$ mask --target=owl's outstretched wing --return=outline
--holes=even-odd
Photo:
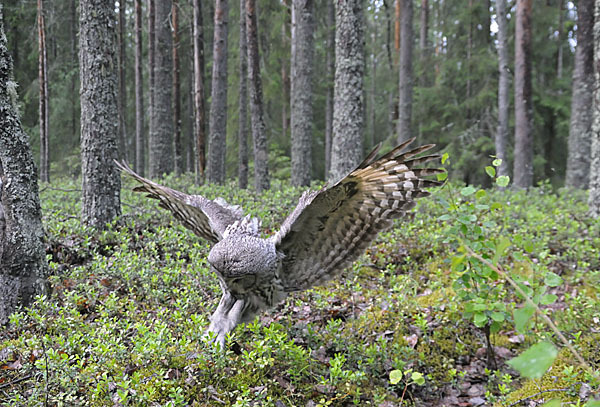
[[[406,152],[401,151],[415,139],[411,139],[380,158],[375,159],[379,146],[353,171],[335,184],[318,191],[306,192],[295,209],[284,222],[279,232],[273,237],[278,251],[284,254],[283,267],[281,275],[286,291],[303,290],[329,280],[362,254],[378,233],[391,225],[393,219],[401,216],[415,205],[415,198],[431,195],[425,188],[442,185],[443,182],[428,180],[422,177],[443,173],[444,169],[432,168],[418,168],[421,164],[438,159],[440,155],[415,156],[434,147],[434,145],[425,145]]]
[[[197,235],[214,243],[222,239],[224,233],[229,225],[242,220],[243,214],[240,208],[228,204],[223,199],[211,200],[199,195],[189,195],[158,184],[143,177],[134,172],[126,163],[114,162],[120,170],[142,184],[133,191],[147,193],[148,197],[160,200],[159,206],[168,210],[186,227]]]

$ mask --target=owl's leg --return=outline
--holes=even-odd
[[[226,335],[234,329],[241,321],[247,302],[243,299],[237,299],[232,294],[225,290],[217,308],[210,318],[211,322],[206,334],[213,333],[215,342],[220,344],[222,350],[224,348]]]

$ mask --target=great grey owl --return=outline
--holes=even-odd
[[[307,191],[300,198],[296,207],[283,223],[279,231],[270,237],[261,237],[259,219],[244,215],[240,209],[229,205],[222,199],[210,200],[198,195],[189,195],[157,184],[136,174],[125,164],[116,163],[121,170],[142,184],[134,189],[160,201],[160,206],[167,209],[189,229],[199,236],[214,243],[208,257],[208,263],[218,277],[223,294],[219,304],[211,319],[207,333],[223,347],[226,335],[242,322],[249,322],[261,311],[276,305],[290,293],[321,284],[332,278],[363,253],[379,232],[389,227],[393,221],[415,206],[415,199],[429,195],[425,188],[439,186],[442,182],[422,178],[444,172],[437,168],[418,168],[421,164],[438,159],[439,155],[416,156],[435,146],[425,145],[406,152],[402,152],[414,139],[400,145],[380,158],[375,160],[378,147],[354,170],[341,180],[316,191]]]

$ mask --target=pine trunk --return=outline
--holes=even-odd
[[[239,64],[239,117],[238,140],[238,184],[241,189],[247,188],[248,184],[248,146],[247,109],[248,101],[247,76],[248,72],[247,61],[247,46],[246,23],[246,15],[245,0],[240,0],[240,15]]]
[[[114,119],[118,116],[117,106],[118,80],[114,23],[115,19],[113,2],[104,0],[80,0],[79,62],[80,70],[82,187],[82,216],[84,222],[98,228],[102,228],[120,214],[120,176],[116,168],[112,163],[117,157],[118,122]]]
[[[571,114],[569,130],[567,167],[565,184],[570,187],[581,188],[587,188],[589,181],[589,169],[593,114],[592,110],[594,85],[594,33],[593,0],[580,0],[578,4],[577,39],[577,45],[575,55],[575,65],[573,73],[571,108]]]
[[[179,37],[179,4],[178,0],[173,0],[172,9],[172,24],[173,28],[172,35],[172,48],[173,70],[173,121],[174,133],[173,137],[174,141],[174,168],[177,175],[183,173],[183,156],[181,134],[181,102],[180,79],[180,69],[179,48],[180,44]]]
[[[261,192],[270,188],[270,182],[268,170],[268,150],[266,132],[266,127],[264,121],[262,90],[259,59],[258,38],[256,0],[246,0],[246,23],[248,55],[248,78],[250,90],[250,101],[251,121],[254,150],[254,178],[255,188],[257,192]]]
[[[327,82],[326,89],[325,120],[325,170],[324,179],[328,179],[331,166],[331,148],[332,140],[333,118],[334,83],[335,77],[335,9],[333,1],[327,1],[327,20],[326,51],[326,78]]]
[[[0,5],[0,299],[0,324],[8,323],[8,317],[20,306],[26,306],[33,300],[36,294],[42,293],[44,286],[44,280],[48,272],[43,241],[44,237],[36,171],[28,139],[22,128],[15,104],[17,97],[13,80],[12,59],[8,53],[2,13],[2,5]]]
[[[332,150],[330,180],[336,180],[342,177],[359,164],[363,155],[362,138],[362,132],[364,127],[363,98],[364,52],[363,2],[359,0],[341,0],[336,2],[335,77]]]
[[[229,9],[228,0],[216,0],[215,4],[214,25],[213,59],[212,82],[210,114],[208,156],[208,164],[207,173],[209,182],[221,184],[225,181],[226,173],[225,169],[226,149],[227,105],[227,58],[228,54],[227,45],[228,21],[228,11]]]
[[[118,138],[119,148],[118,150],[119,158],[127,160],[128,156],[129,146],[126,127],[127,120],[126,116],[127,108],[126,81],[126,54],[125,33],[126,29],[125,12],[125,6],[126,0],[119,0],[119,17],[118,21],[119,25],[118,37],[119,41],[119,88],[118,107],[119,113],[118,117],[119,123],[119,129]]]
[[[411,123],[412,115],[413,74],[412,64],[413,44],[413,7],[412,0],[402,0],[401,15],[400,54],[399,89],[399,112],[397,128],[397,137],[398,143],[408,140],[412,137]]]
[[[595,0],[594,17],[593,33],[594,45],[594,68],[593,101],[593,123],[592,128],[590,178],[590,185],[588,202],[589,204],[590,215],[596,218],[600,218],[600,0]]]
[[[155,0],[148,0],[148,61],[149,83],[148,87],[149,99],[148,118],[149,116],[148,137],[148,169],[150,173],[150,169],[154,164],[151,163],[154,157],[151,152],[150,143],[150,136],[154,131],[153,129],[154,121],[152,120],[155,103],[154,88],[155,90]]]
[[[533,184],[533,113],[532,92],[531,71],[532,67],[531,60],[532,34],[531,28],[532,0],[517,0],[515,46],[515,130],[514,175],[514,185],[518,188],[530,188]]]
[[[204,58],[203,24],[201,0],[193,0],[193,27],[194,79],[194,129],[196,149],[196,165],[197,181],[204,180],[206,164],[206,118],[205,97],[204,74],[205,67]]]
[[[508,176],[508,160],[506,150],[509,132],[509,73],[508,34],[508,28],[506,4],[507,0],[496,0],[498,32],[497,34],[498,46],[499,79],[498,88],[498,125],[495,137],[495,151],[496,157],[502,159],[502,162],[498,169],[498,176]]]
[[[149,144],[150,166],[149,174],[153,179],[173,171],[173,120],[172,105],[173,97],[172,90],[173,76],[172,43],[171,25],[169,20],[172,7],[172,0],[155,1],[155,12],[154,27],[155,31],[154,52],[154,80],[153,97],[154,105],[151,110],[151,128]]]
[[[40,180],[43,182],[50,182],[49,171],[49,110],[47,56],[46,35],[43,0],[37,0],[38,24],[38,60],[39,100],[39,121],[40,143]]]
[[[292,186],[306,186],[310,185],[312,170],[312,152],[313,110],[312,89],[314,52],[315,8],[313,0],[292,0],[292,22],[293,26],[291,69],[291,137],[292,141],[291,154],[292,171],[291,178]]]
[[[142,0],[135,0],[135,86],[136,122],[136,129],[135,144],[136,148],[135,159],[135,168],[137,173],[141,175],[145,175],[145,155],[144,118],[143,85],[142,47],[142,9],[141,4]]]

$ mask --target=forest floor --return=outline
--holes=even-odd
[[[252,323],[238,327],[222,353],[201,340],[220,295],[219,285],[207,266],[208,244],[194,236],[154,202],[129,191],[133,184],[125,182],[122,197],[124,215],[104,232],[96,232],[79,224],[79,185],[67,180],[43,186],[41,194],[51,270],[48,295],[40,296],[32,306],[14,314],[7,328],[0,332],[0,405],[55,406],[346,406],[350,405],[395,406],[538,406],[557,398],[566,406],[582,406],[598,394],[599,383],[562,344],[556,335],[494,268],[505,270],[554,322],[597,376],[600,366],[600,222],[587,218],[584,193],[571,191],[554,192],[547,184],[526,192],[481,190],[449,184],[419,204],[412,214],[381,235],[365,254],[334,282],[293,296]],[[271,235],[293,207],[302,191],[279,183],[261,196],[232,187],[194,187],[191,177],[170,177],[162,182],[174,188],[213,197],[220,196],[263,220],[264,234]],[[541,378],[525,378],[507,362],[540,341],[559,351]],[[495,264],[492,269],[469,255],[467,247]]]

